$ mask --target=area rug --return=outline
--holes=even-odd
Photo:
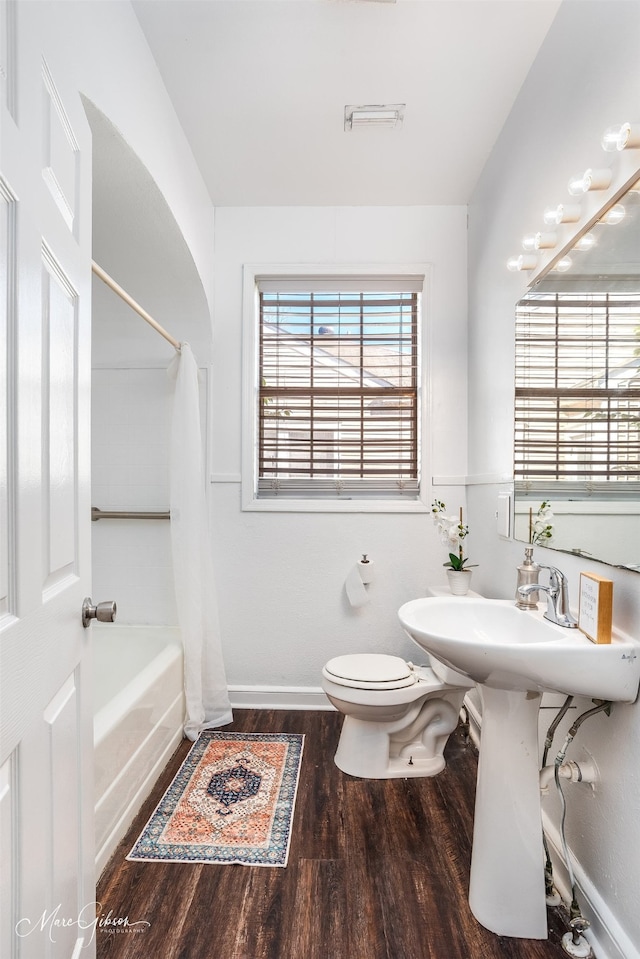
[[[229,733],[207,730],[199,736],[127,858],[136,861],[231,864],[262,866],[286,866],[303,748],[304,735],[298,734],[272,733]]]

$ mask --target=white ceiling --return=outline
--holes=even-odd
[[[133,4],[215,206],[466,204],[524,80],[560,4],[558,0],[234,0],[133,0]],[[407,103],[401,129],[344,131],[344,105]]]

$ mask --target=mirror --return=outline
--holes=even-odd
[[[636,181],[552,267],[516,305],[516,378],[514,464],[515,538],[640,572],[640,180]]]

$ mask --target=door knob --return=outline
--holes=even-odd
[[[113,622],[116,617],[117,607],[114,601],[103,602],[93,606],[92,598],[88,597],[84,599],[82,607],[82,624],[86,629],[90,624],[91,620],[95,619],[101,622]]]

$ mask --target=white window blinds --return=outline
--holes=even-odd
[[[263,497],[288,496],[317,497],[416,497],[419,489],[418,410],[419,302],[422,277],[358,278],[259,279],[258,496]]]

